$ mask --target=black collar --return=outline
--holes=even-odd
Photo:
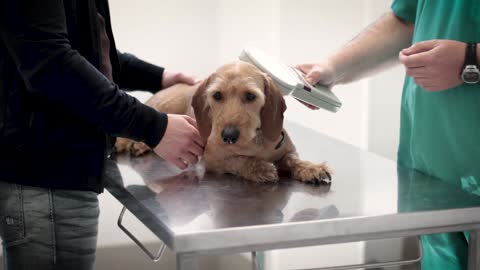
[[[281,135],[282,136],[280,142],[275,146],[275,150],[278,150],[282,145],[284,141],[285,137],[285,135],[283,131],[282,130]]]

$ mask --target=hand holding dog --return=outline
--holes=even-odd
[[[183,73],[179,73],[173,72],[164,71],[162,81],[161,89],[164,89],[179,83],[183,83],[185,84],[192,85],[200,81],[196,77],[191,75],[187,75]]]
[[[400,62],[405,66],[407,75],[413,78],[416,84],[428,91],[439,91],[449,89],[463,83],[460,75],[464,64],[466,48],[466,43],[450,40],[430,40],[417,43],[401,51],[399,55]]]
[[[181,169],[187,168],[189,164],[196,164],[203,153],[204,149],[205,141],[200,135],[197,129],[196,121],[190,117],[185,115],[168,114],[168,123],[167,128],[163,137],[159,144],[152,150],[161,157]]]

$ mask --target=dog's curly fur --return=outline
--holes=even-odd
[[[254,66],[247,63],[238,61],[223,66],[201,83],[193,86],[179,84],[160,91],[145,103],[161,112],[176,114],[185,114],[196,118],[198,128],[202,137],[208,138],[202,159],[205,164],[207,171],[217,173],[230,173],[253,181],[264,182],[271,182],[279,179],[277,169],[290,172],[292,178],[305,182],[317,183],[331,180],[332,170],[324,164],[316,164],[306,161],[300,160],[293,144],[283,127],[283,114],[286,109],[286,105],[282,95],[270,78]],[[122,138],[118,138],[116,145],[117,152],[129,151],[133,155],[140,155],[150,150],[145,144]],[[237,142],[228,144],[224,140],[221,134],[227,126],[236,128],[240,133]]]

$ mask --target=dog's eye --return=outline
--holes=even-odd
[[[222,99],[222,95],[221,93],[217,91],[217,93],[216,91],[213,95],[213,98],[218,101],[220,101]]]
[[[251,101],[255,100],[256,97],[253,93],[247,92],[245,96],[245,97],[247,101]]]

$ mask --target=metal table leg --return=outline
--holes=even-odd
[[[156,254],[154,254],[147,249],[128,229],[123,226],[122,222],[124,214],[126,210],[126,207],[123,207],[117,222],[118,227],[128,236],[139,246],[152,261],[157,262],[160,260],[165,250],[166,246],[163,242],[161,246]]]
[[[198,262],[197,258],[191,255],[181,254],[177,254],[176,257],[176,263],[177,265],[176,269],[179,270],[198,270]]]
[[[480,270],[480,230],[473,230],[469,232],[469,245],[468,264],[468,270]]]
[[[255,251],[251,252],[252,264],[252,270],[262,270],[263,268],[261,267],[257,257],[257,253],[258,252]]]
[[[423,252],[421,242],[418,236],[417,238],[418,252],[419,252],[418,257],[414,259],[410,260],[405,260],[385,262],[367,263],[363,264],[349,265],[338,266],[317,268],[303,269],[301,270],[344,270],[359,269],[382,268],[389,267],[406,265],[420,262],[423,256]],[[262,270],[262,265],[258,261],[257,254],[256,252],[252,252],[252,270]],[[480,247],[478,238],[476,239],[477,247],[473,252],[477,252],[477,260],[475,261],[478,265],[478,259],[480,255],[478,252],[479,251],[478,247]],[[480,270],[480,268],[470,268],[467,270]]]

